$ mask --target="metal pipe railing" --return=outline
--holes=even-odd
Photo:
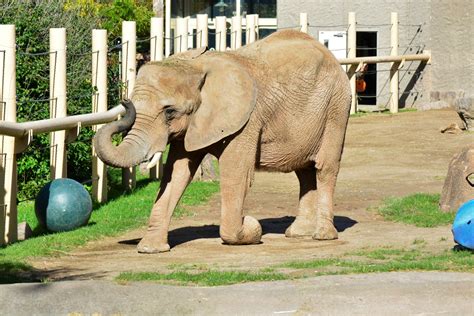
[[[395,62],[395,63],[399,62],[410,61],[425,61],[429,63],[431,58],[431,54],[427,53],[421,54],[404,55],[394,56],[378,56],[366,57],[346,58],[342,58],[338,60],[341,65],[356,65],[362,63],[366,64],[383,63]]]
[[[89,126],[111,122],[121,115],[125,114],[125,109],[121,104],[105,112],[84,114],[71,116],[60,118],[47,119],[35,121],[17,123],[17,122],[0,121],[0,134],[15,137],[22,137],[31,134],[35,135],[37,134],[75,128],[79,126]]]

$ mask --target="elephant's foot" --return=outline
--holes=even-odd
[[[315,232],[316,222],[307,218],[302,216],[298,216],[292,224],[287,228],[285,232],[285,236],[291,238],[295,238],[308,236],[312,236]]]
[[[333,223],[329,222],[328,222],[323,225],[322,224],[318,224],[316,229],[311,237],[315,240],[331,240],[338,239],[338,233]]]
[[[220,231],[221,238],[226,244],[233,245],[239,245],[256,244],[260,243],[261,238],[262,234],[262,228],[259,222],[254,218],[250,216],[244,216],[243,223],[241,229],[237,232],[233,234],[226,233],[221,226],[221,233]]]
[[[154,238],[150,236],[145,235],[140,242],[137,247],[138,252],[141,253],[152,254],[157,253],[166,252],[170,251],[170,247],[168,243],[161,242],[157,241],[157,238]]]

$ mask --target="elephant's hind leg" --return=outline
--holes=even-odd
[[[314,234],[316,227],[316,202],[317,198],[316,181],[316,170],[314,166],[313,166],[295,171],[299,181],[300,187],[299,202],[298,213],[295,220],[290,227],[286,230],[285,235],[287,237],[296,237],[311,236]]]

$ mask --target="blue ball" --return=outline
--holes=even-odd
[[[455,217],[452,228],[452,232],[454,237],[454,241],[462,246],[470,249],[474,249],[474,199],[463,204],[459,209]]]
[[[92,209],[92,202],[89,194],[85,188],[79,183],[71,179],[64,178],[60,179],[56,179],[46,184],[40,191],[35,200],[35,213],[40,225],[50,231],[56,232],[73,230],[86,224],[90,217]]]

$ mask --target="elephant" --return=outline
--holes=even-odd
[[[176,54],[160,62],[150,62],[140,68],[130,100],[122,100],[126,112],[122,119],[104,125],[94,136],[94,144],[98,157],[107,164],[125,169],[146,162],[151,169],[169,144],[169,152],[158,194],[152,209],[147,230],[137,247],[139,253],[156,253],[169,251],[168,232],[173,211],[205,155],[210,154],[217,158],[220,172],[221,212],[219,234],[224,244],[235,245],[261,243],[262,229],[258,220],[243,213],[243,202],[257,170],[284,172],[295,172],[300,186],[298,213],[294,221],[285,231],[286,237],[311,237],[315,240],[330,240],[339,238],[334,224],[333,197],[343,149],[351,102],[351,92],[348,78],[339,63],[327,48],[305,33],[293,30],[283,30],[234,51],[218,52],[200,48]],[[112,144],[112,136],[118,133],[126,135],[118,146]]]

